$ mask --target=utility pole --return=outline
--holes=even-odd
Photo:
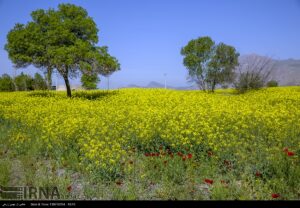
[[[18,87],[15,81],[17,68],[15,66],[14,68],[13,80],[14,88],[15,86],[15,91],[18,91]]]
[[[164,77],[165,89],[167,88],[166,83],[166,78],[167,74],[165,73],[164,72]]]
[[[56,71],[56,92],[58,89],[58,71]]]

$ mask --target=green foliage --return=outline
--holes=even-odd
[[[34,81],[32,77],[29,75],[23,73],[23,71],[20,75],[16,76],[14,80],[16,85],[16,90],[19,91],[26,91],[35,89],[33,87],[33,81]]]
[[[238,64],[238,58],[239,54],[236,51],[234,47],[223,44],[225,43],[221,43],[216,46],[214,53],[214,54],[209,65],[211,67],[207,75],[207,81],[212,91],[214,91],[215,85],[217,84],[232,83],[234,80],[234,70],[235,68]]]
[[[43,90],[47,89],[47,85],[45,80],[44,79],[39,73],[35,73],[34,77],[33,79],[30,75],[24,74],[22,71],[22,73],[14,78],[15,79],[11,78],[8,74],[3,74],[0,78],[0,91],[20,91],[39,90]]]
[[[94,70],[95,72],[104,76],[108,76],[112,74],[114,72],[120,70],[120,64],[119,64],[117,59],[109,54],[108,51],[108,47],[106,46],[102,46],[104,47],[96,47],[95,60],[94,59],[95,66]]]
[[[97,89],[97,84],[99,81],[98,75],[96,74],[89,75],[87,74],[83,74],[81,78],[81,82],[83,87],[86,89],[90,90],[93,89]]]
[[[0,168],[1,166],[0,173],[0,184],[5,186],[9,184],[10,174],[10,166],[11,164],[9,160],[0,159]]]
[[[238,57],[239,55],[236,51],[234,47],[221,43],[217,45],[215,43],[210,37],[206,36],[191,40],[186,46],[181,49],[181,53],[184,57],[183,63],[189,72],[189,76],[191,80],[196,82],[200,88],[204,90],[209,89],[213,92],[217,84],[231,83],[234,78],[234,70],[238,63]]]
[[[181,55],[185,56],[183,62],[183,63],[188,70],[189,76],[197,82],[198,86],[204,90],[206,89],[205,82],[206,75],[208,71],[208,64],[209,60],[211,57],[213,49],[214,44],[215,44],[210,37],[203,37],[196,39],[189,41],[189,42],[186,46],[181,49]]]
[[[267,87],[277,87],[278,86],[278,82],[276,80],[272,80],[268,82],[267,83]]]
[[[8,74],[3,74],[0,78],[0,91],[14,91],[14,87],[13,80]]]
[[[32,21],[25,25],[17,23],[11,31],[7,35],[7,43],[5,47],[11,60],[17,68],[23,68],[32,65],[43,70],[47,69],[46,70],[47,74],[47,81],[48,89],[50,89],[52,84],[51,75],[52,75],[53,67],[50,62],[50,58],[48,54],[49,41],[51,40],[51,36],[47,32],[48,27],[50,19],[42,16],[44,14],[41,10],[37,10],[31,14],[33,21]]]
[[[116,59],[108,54],[107,47],[97,47],[98,37],[98,30],[95,23],[84,8],[71,4],[59,4],[58,10],[51,9],[45,10],[41,9],[31,12],[32,21],[25,25],[21,24],[16,24],[14,28],[8,33],[7,38],[8,41],[5,48],[8,52],[10,58],[17,67],[25,67],[31,64],[37,67],[47,69],[47,73],[48,87],[51,87],[51,77],[52,71],[55,67],[64,79],[67,90],[67,94],[70,98],[71,92],[69,78],[76,77],[80,71],[84,74],[95,73],[107,75],[119,69],[119,65]]]
[[[252,89],[256,90],[262,88],[264,85],[264,83],[259,73],[255,72],[248,71],[246,72],[241,73],[239,77],[237,82],[235,84],[235,88],[241,93],[243,93],[247,91]]]
[[[33,86],[34,90],[43,90],[47,89],[47,84],[43,77],[38,73],[35,73],[33,82]]]

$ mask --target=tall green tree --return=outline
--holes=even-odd
[[[206,77],[208,73],[208,64],[213,52],[214,42],[210,37],[206,36],[200,38],[189,41],[187,45],[181,49],[181,53],[184,57],[183,62],[184,66],[188,69],[188,73],[189,77],[192,81],[195,81],[200,89],[206,90]]]
[[[214,41],[210,37],[206,36],[200,38],[189,41],[187,45],[181,49],[181,53],[184,57],[183,62],[184,66],[188,69],[189,78],[193,81],[196,82],[199,88],[204,90],[208,89],[214,92],[215,88],[217,84],[223,84],[227,82],[232,82],[234,79],[234,72],[235,68],[238,64],[238,57],[239,55],[236,51],[234,47],[221,43],[216,45]]]
[[[207,81],[210,88],[213,93],[217,84],[221,84],[232,83],[234,82],[235,74],[235,68],[239,65],[238,61],[239,53],[237,53],[235,48],[231,46],[227,45],[223,43],[221,43],[216,46],[212,57],[209,64],[209,70],[207,76]]]
[[[7,74],[3,74],[0,78],[0,91],[14,91],[14,86],[13,79]]]
[[[91,17],[89,17],[87,11],[81,7],[71,4],[58,4],[58,10],[51,9],[45,10],[37,10],[31,13],[33,21],[25,25],[17,24],[13,30],[8,35],[8,41],[6,48],[13,62],[19,67],[23,67],[32,64],[38,67],[46,67],[50,76],[52,69],[56,69],[64,79],[67,91],[67,95],[71,98],[71,91],[69,78],[77,77],[81,72],[85,73],[85,71],[99,73],[99,63],[102,61],[103,57],[99,55],[98,47],[96,47],[98,40],[98,30],[95,23]],[[18,41],[13,41],[16,37]]]

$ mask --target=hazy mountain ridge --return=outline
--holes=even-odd
[[[275,65],[274,74],[273,72],[274,77],[279,83],[281,85],[300,85],[300,60],[290,59],[286,59],[288,60],[275,60]]]
[[[128,85],[123,88],[165,88],[165,86],[164,84],[158,82],[152,81],[150,82],[145,86],[141,86],[133,84]],[[199,89],[195,86],[184,86],[176,87],[168,85],[167,84],[166,88],[171,89],[184,90],[195,89]]]
[[[300,85],[300,60],[298,59],[291,59],[279,60],[273,59],[274,63],[274,68],[272,73],[271,78],[279,82],[279,85],[284,86],[291,86]],[[141,86],[133,84],[128,85],[124,88],[165,88],[164,84],[158,82],[152,81],[147,84],[148,85],[142,86]],[[176,87],[167,85],[167,88],[172,89],[185,90],[192,89],[196,89],[198,88],[194,85],[190,86],[182,86]],[[244,61],[250,56],[253,56],[264,57],[256,54],[251,54],[249,55],[245,55],[240,57],[239,59],[240,63]]]

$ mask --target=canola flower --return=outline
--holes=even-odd
[[[199,91],[182,91],[159,89],[125,89],[108,92],[100,91],[76,92],[74,98],[70,99],[65,97],[62,93],[26,92],[0,93],[0,121],[7,121],[12,123],[12,129],[9,143],[16,147],[21,149],[33,143],[38,143],[46,153],[52,154],[59,159],[63,158],[64,152],[73,149],[78,151],[82,165],[89,170],[96,168],[111,171],[119,167],[130,149],[136,147],[144,149],[163,144],[179,151],[183,151],[187,148],[197,154],[199,150],[205,151],[209,156],[222,157],[233,154],[241,159],[246,159],[248,154],[253,154],[268,159],[272,158],[272,153],[280,151],[287,146],[299,151],[300,145],[300,87],[281,87],[279,88],[270,88],[239,95],[232,93],[228,90],[220,90],[213,94],[206,93]],[[191,154],[186,157],[191,158]]]

